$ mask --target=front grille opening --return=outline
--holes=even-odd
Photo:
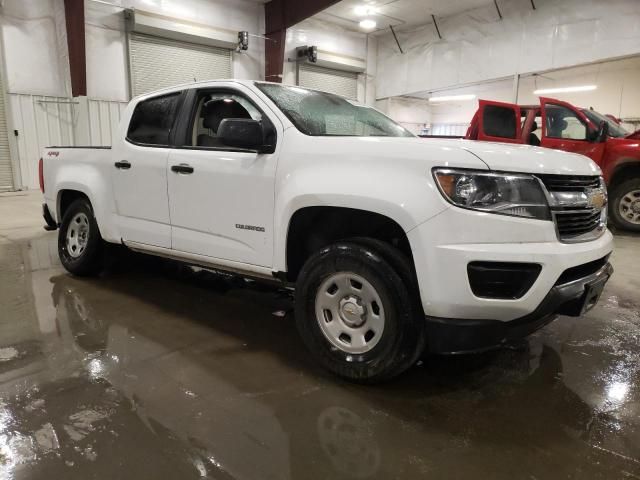
[[[602,209],[591,206],[587,207],[582,205],[571,206],[552,206],[552,212],[560,240],[571,242],[591,239],[596,233],[587,236],[601,226]],[[549,192],[560,192],[571,193],[581,192],[589,195],[593,190],[598,191],[601,187],[601,180],[599,176],[583,176],[543,174],[537,176]]]
[[[600,270],[607,262],[609,255],[587,263],[566,269],[560,276],[554,285],[562,285],[588,276]]]
[[[568,239],[590,232],[600,225],[601,211],[592,208],[574,209],[568,210],[553,210],[554,215],[560,237],[564,239]]]
[[[467,267],[468,276],[471,288],[474,295],[481,298],[506,299],[518,299],[525,295],[538,277],[542,267],[538,264],[530,263],[502,262],[485,262],[475,261],[469,263]]]
[[[549,191],[584,191],[588,189],[592,189],[599,188],[600,184],[600,178],[597,176],[581,176],[563,175],[543,174],[537,176],[544,184]]]

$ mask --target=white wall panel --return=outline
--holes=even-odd
[[[465,136],[470,123],[436,123],[431,125],[430,135],[459,136]]]
[[[551,70],[640,53],[640,2],[636,0],[612,0],[605,2],[597,0],[536,0],[537,10],[532,10],[530,2],[519,0],[503,0],[499,3],[504,17],[500,21],[494,6],[480,8],[438,20],[443,39],[439,40],[432,24],[408,31],[397,32],[405,54],[401,54],[391,34],[380,36],[378,48],[378,73],[376,85],[377,98],[450,88],[459,85],[508,77],[516,73],[528,73]]]
[[[5,52],[7,86],[8,92],[61,96],[70,95],[70,81],[63,0],[4,0],[0,20]]]

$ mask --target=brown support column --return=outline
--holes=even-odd
[[[265,43],[265,80],[281,83],[284,63],[284,51],[286,35],[286,29],[319,12],[338,2],[339,0],[273,0],[265,4],[265,35],[267,39]]]
[[[286,29],[282,29],[275,32],[266,34],[267,39],[265,42],[265,80],[271,82],[281,83],[284,63],[284,50],[286,35]]]
[[[86,67],[85,28],[84,0],[64,0],[68,50],[72,90],[72,96],[87,96]]]

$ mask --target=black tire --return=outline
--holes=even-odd
[[[620,212],[620,204],[631,192],[640,191],[640,178],[632,178],[617,185],[612,189],[611,193],[609,211],[609,216],[613,224],[617,227],[624,230],[636,232],[640,232],[640,223],[633,223],[623,216]]]
[[[305,345],[324,367],[340,377],[359,383],[374,383],[391,379],[409,368],[420,354],[424,344],[425,317],[416,314],[416,299],[402,277],[376,248],[362,243],[345,241],[329,246],[311,256],[305,263],[299,275],[296,288],[295,314],[297,326]],[[316,316],[316,295],[324,281],[337,272],[348,272],[358,275],[371,284],[379,296],[385,316],[383,332],[374,347],[362,353],[351,353],[338,348],[327,339]]]
[[[420,299],[420,294],[418,282],[415,270],[410,259],[401,251],[389,243],[376,239],[364,237],[356,237],[349,240],[374,250],[380,254],[383,258],[400,276],[405,286],[409,292],[414,316],[418,322],[425,322],[425,314]],[[408,360],[407,368],[415,364],[424,352],[426,341],[426,327],[420,330],[420,345],[416,348],[415,357]]]
[[[87,199],[81,198],[74,201],[67,209],[63,216],[58,237],[58,252],[62,264],[67,271],[78,276],[87,276],[94,275],[102,269],[103,263],[103,252],[104,244],[90,204]],[[71,223],[80,214],[84,214],[88,221],[88,233],[84,250],[76,256],[72,255],[67,244],[67,233],[71,227]]]

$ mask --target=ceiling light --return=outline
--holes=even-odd
[[[354,13],[359,16],[363,16],[374,15],[377,13],[377,9],[373,6],[367,5],[359,5],[354,8]]]
[[[461,95],[455,95],[443,96],[429,97],[428,101],[433,103],[438,102],[461,101],[472,100],[476,98],[476,94],[463,94]]]
[[[377,25],[376,21],[375,21],[371,19],[363,19],[359,24],[360,27],[364,29],[372,29],[376,27]]]
[[[583,85],[585,86],[562,87],[558,88],[538,89],[533,92],[534,95],[542,95],[547,94],[560,93],[579,92],[592,91],[597,89],[597,85]]]

